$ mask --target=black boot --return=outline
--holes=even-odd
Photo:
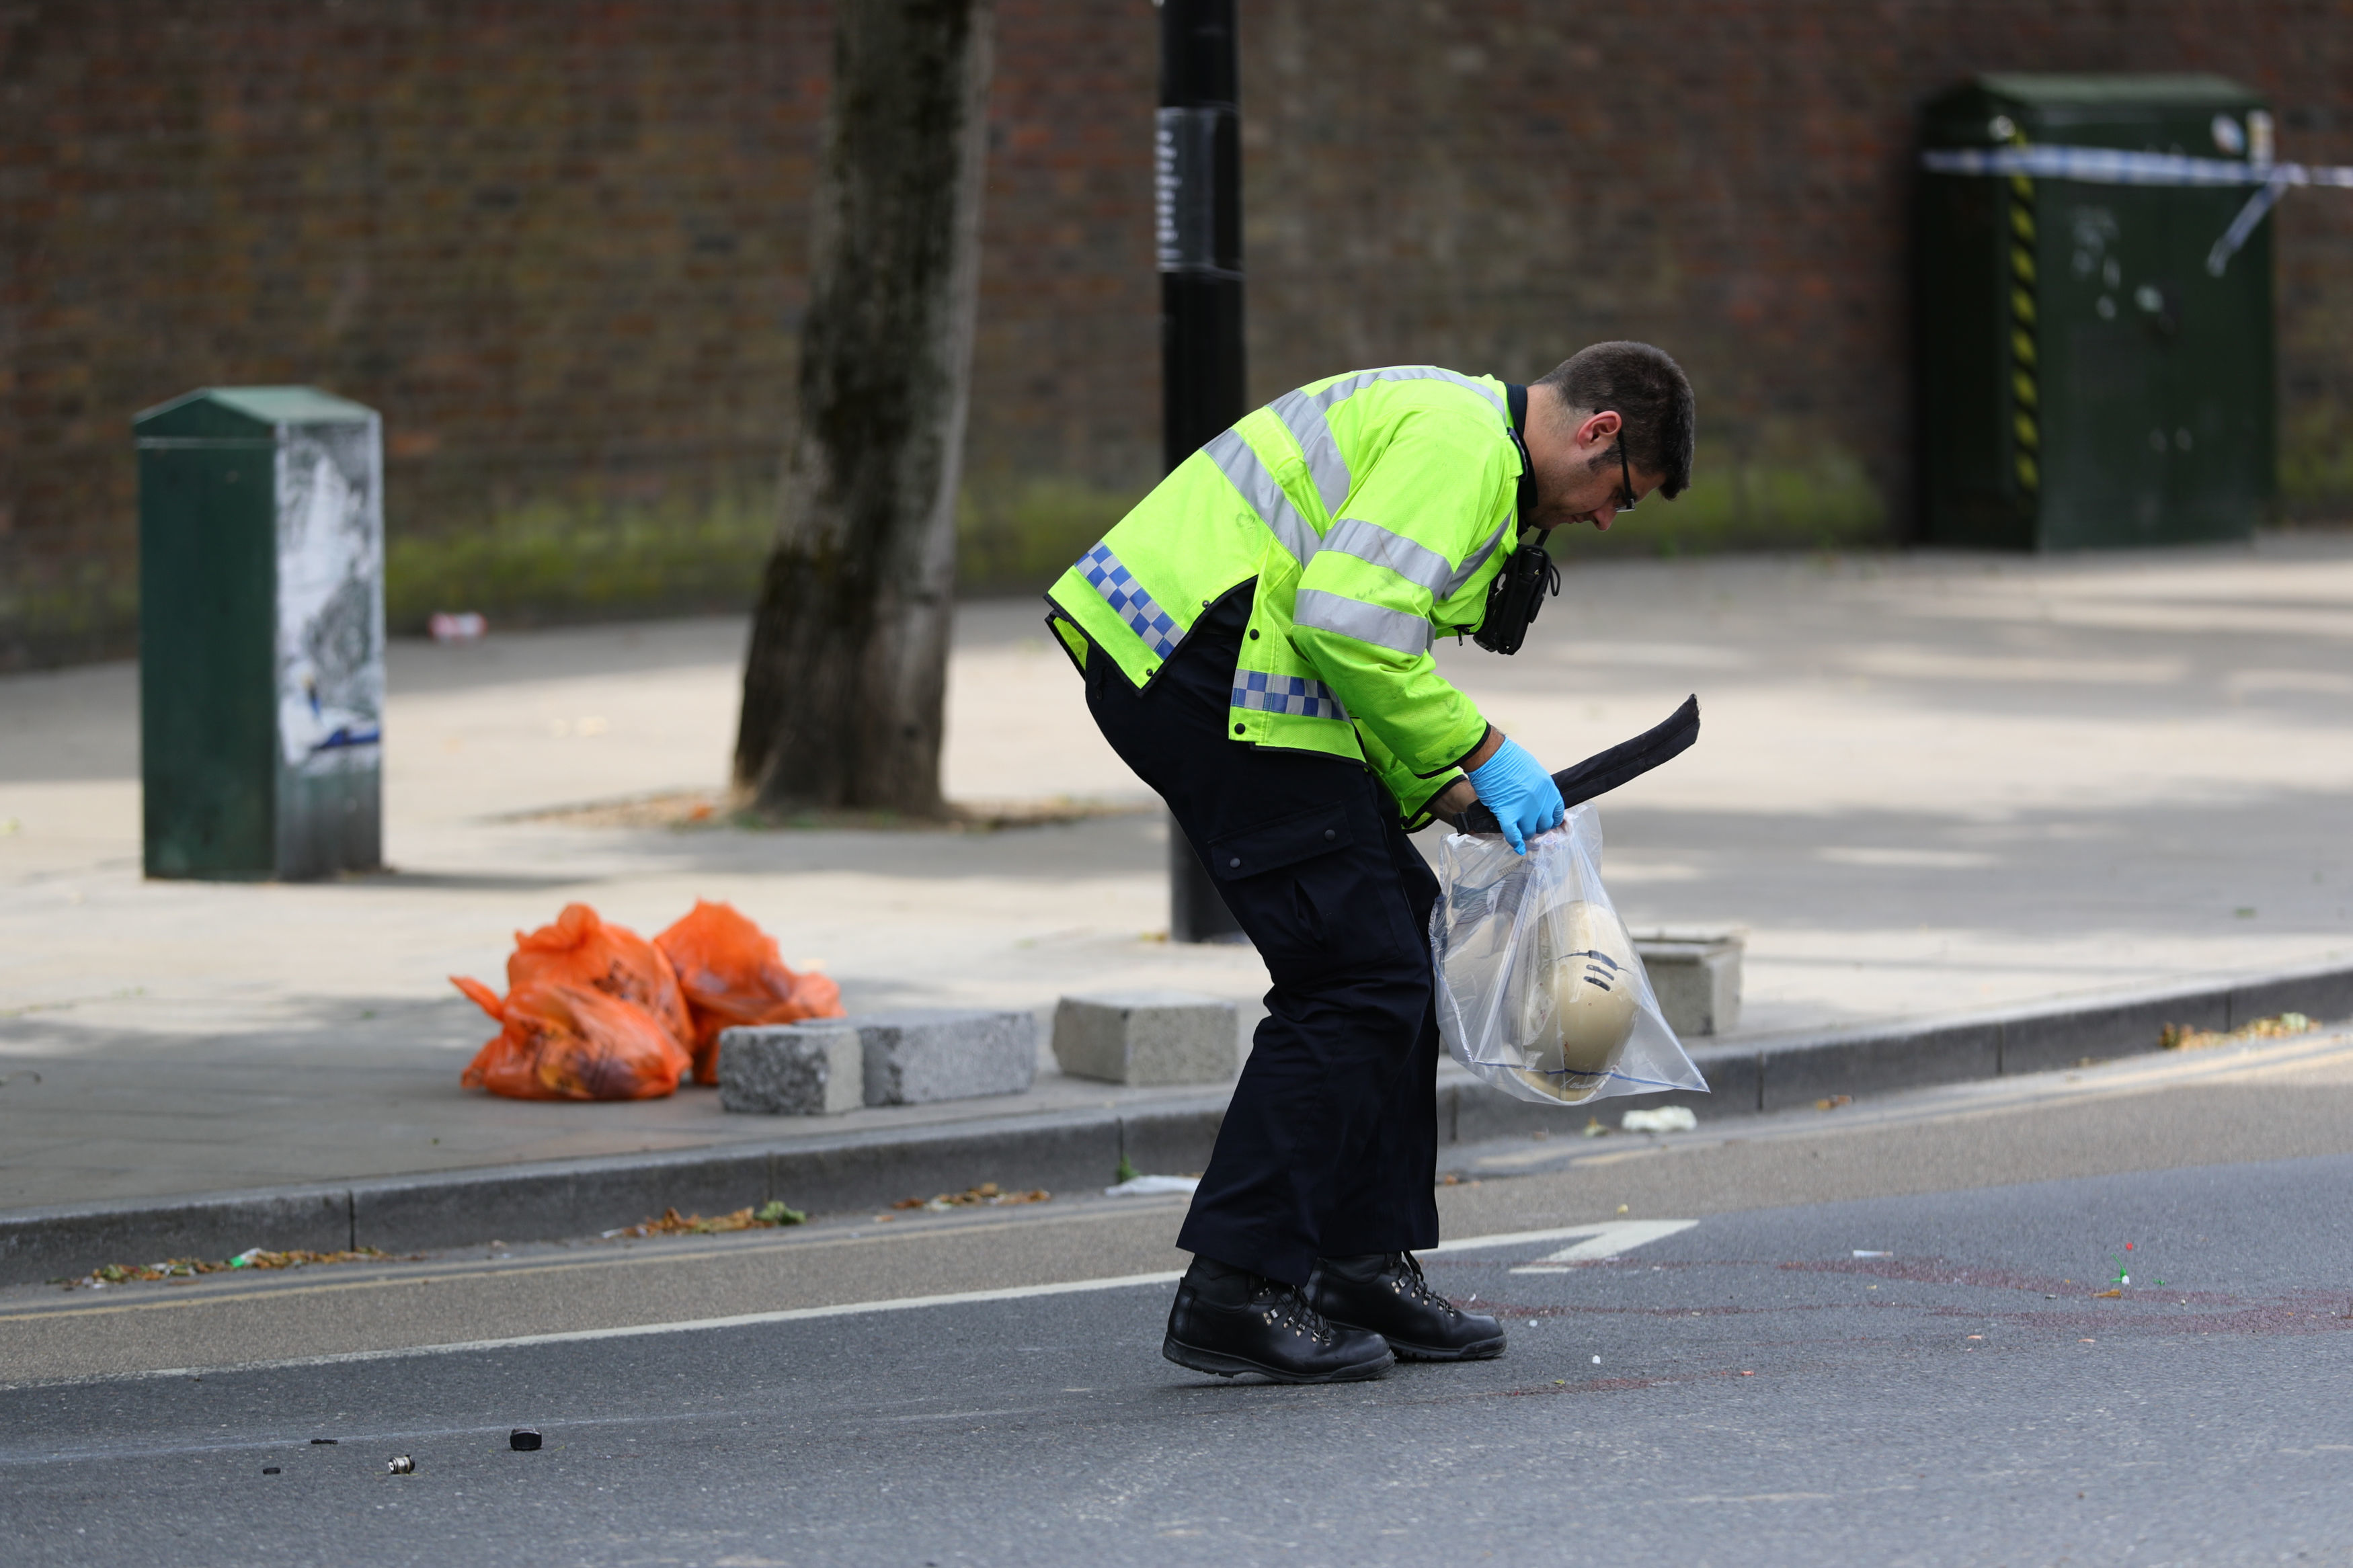
[[[1418,1260],[1409,1252],[1317,1259],[1304,1293],[1310,1305],[1334,1325],[1378,1332],[1400,1359],[1443,1361],[1486,1359],[1501,1356],[1506,1345],[1504,1331],[1494,1317],[1464,1312],[1429,1287]]]
[[[1324,1383],[1368,1379],[1381,1375],[1395,1360],[1381,1335],[1331,1325],[1311,1309],[1296,1288],[1198,1256],[1177,1288],[1162,1351],[1166,1359],[1194,1370],[1227,1376],[1253,1372],[1284,1383]]]

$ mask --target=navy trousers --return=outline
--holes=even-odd
[[[1146,692],[1139,692],[1100,654],[1087,659],[1087,703],[1107,742],[1166,802],[1270,971],[1267,1007],[1178,1242],[1181,1248],[1294,1285],[1304,1284],[1314,1258],[1428,1248],[1439,1239],[1434,1195],[1438,1037],[1427,929],[1439,885],[1405,833],[1389,795],[1358,763],[1323,755],[1254,748],[1226,738],[1232,677],[1251,598],[1247,584],[1204,616]]]

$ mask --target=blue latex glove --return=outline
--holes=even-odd
[[[1525,836],[1558,826],[1565,817],[1565,805],[1557,785],[1532,754],[1508,737],[1488,761],[1467,774],[1481,802],[1495,816],[1502,833],[1517,854],[1525,854]]]

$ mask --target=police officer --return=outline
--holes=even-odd
[[[1199,1371],[1314,1383],[1378,1376],[1397,1357],[1459,1361],[1501,1355],[1505,1335],[1493,1318],[1461,1312],[1428,1286],[1413,1251],[1435,1245],[1435,1068],[1439,1047],[1427,931],[1438,884],[1406,834],[1483,803],[1514,849],[1563,817],[1562,799],[1544,767],[1437,674],[1430,649],[1437,635],[1490,631],[1491,591],[1514,556],[1565,522],[1604,528],[1653,489],[1671,500],[1688,484],[1695,429],[1693,393],[1680,367],[1656,347],[1624,342],[1592,344],[1526,388],[1425,365],[1369,370],[1311,384],[1250,415],[1183,462],[1050,590],[1050,623],[1081,667],[1091,712],[1112,747],[1163,797],[1269,969],[1268,1007],[1177,1244],[1195,1257],[1174,1300],[1163,1353]]]

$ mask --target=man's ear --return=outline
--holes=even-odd
[[[1614,410],[1605,410],[1587,416],[1575,429],[1575,438],[1580,446],[1608,445],[1619,433],[1623,424],[1621,416]]]

